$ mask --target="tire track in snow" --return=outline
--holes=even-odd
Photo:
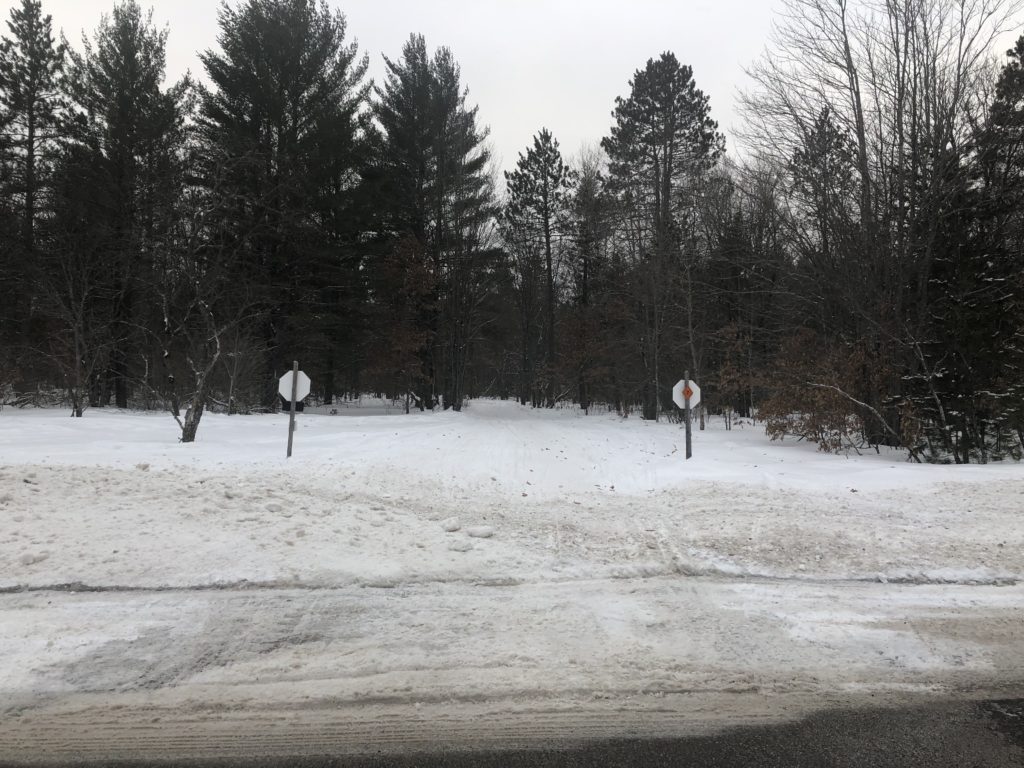
[[[495,588],[547,584],[591,583],[610,580],[623,581],[634,579],[639,581],[678,576],[686,579],[721,582],[835,586],[869,584],[890,584],[896,586],[960,586],[1013,587],[1022,583],[1017,578],[967,578],[963,579],[921,576],[885,577],[823,577],[811,575],[782,575],[743,573],[730,569],[719,571],[711,567],[687,567],[664,555],[663,570],[631,569],[611,564],[605,573],[595,572],[582,575],[546,574],[533,578],[498,577],[494,578],[476,577],[438,579],[424,578],[389,582],[378,578],[334,583],[283,580],[224,582],[188,585],[105,584],[97,585],[78,582],[69,583],[0,586],[0,595],[15,595],[25,593],[144,593],[264,591],[294,590],[312,592],[326,592],[351,588],[374,590],[396,590],[404,587],[458,585],[486,588]],[[657,547],[664,554],[664,546],[658,542]]]
[[[1022,587],[914,587],[876,584],[759,583],[665,577],[660,579],[523,585],[496,595],[473,585],[448,584],[385,590],[178,591],[155,594],[17,594],[0,597],[0,653],[12,667],[3,690],[10,708],[0,722],[0,754],[76,748],[79,758],[138,733],[138,750],[207,748],[224,734],[239,733],[238,749],[300,743],[354,745],[376,719],[380,727],[372,743],[450,735],[487,738],[496,722],[518,722],[525,734],[608,729],[613,712],[645,733],[735,722],[788,706],[803,711],[841,700],[901,701],[920,695],[970,695],[1021,686],[1024,640],[1014,619],[1024,607]],[[25,646],[22,637],[53,638],[66,645],[52,657],[42,646]],[[637,725],[648,717],[653,731]]]

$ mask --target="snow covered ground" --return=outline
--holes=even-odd
[[[746,423],[726,432],[717,418],[694,434],[694,459],[683,461],[681,427],[568,410],[538,411],[486,400],[457,413],[402,415],[399,409],[339,407],[339,414],[300,414],[293,459],[284,459],[287,416],[205,416],[195,445],[178,444],[176,426],[167,415],[91,410],[80,420],[54,410],[0,412],[0,670],[0,711],[19,716],[0,722],[0,746],[25,749],[59,726],[96,734],[97,719],[82,713],[141,708],[164,721],[182,713],[348,707],[348,717],[374,722],[366,707],[398,707],[400,722],[450,716],[476,723],[481,706],[497,719],[559,709],[611,726],[605,710],[644,712],[647,723],[701,723],[800,711],[848,696],[970,692],[1024,688],[1024,465],[955,466],[909,465],[898,453],[832,457],[795,441],[770,443],[760,427]],[[687,715],[650,720],[652,711]]]
[[[676,574],[930,581],[1012,581],[1024,575],[1024,466],[1014,464],[958,467],[910,465],[898,455],[832,456],[795,442],[770,443],[760,428],[749,424],[725,432],[717,419],[695,437],[694,459],[683,461],[681,427],[570,411],[534,411],[509,403],[476,401],[462,414],[300,416],[293,459],[285,459],[286,416],[206,416],[196,444],[178,444],[174,424],[166,415],[90,411],[80,421],[55,411],[10,411],[0,417],[0,587],[37,587],[79,582],[91,586],[167,587],[249,582],[326,586],[354,584],[387,585],[452,580],[507,583]]]

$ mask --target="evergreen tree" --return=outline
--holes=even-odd
[[[34,352],[48,360],[60,386],[66,393],[74,416],[81,417],[86,406],[99,404],[112,352],[123,340],[124,326],[115,322],[115,307],[119,298],[116,280],[112,279],[110,253],[114,245],[110,211],[114,203],[110,186],[101,182],[96,147],[68,142],[55,156],[49,234],[39,254],[37,275],[39,303],[45,335],[34,347]]]
[[[674,238],[674,217],[681,187],[714,165],[724,150],[724,140],[710,116],[709,98],[697,87],[690,67],[679,63],[674,54],[666,51],[657,60],[651,59],[643,70],[638,70],[630,82],[631,96],[616,98],[615,123],[602,144],[610,159],[610,174],[620,185],[634,187],[650,219],[654,250],[665,253],[678,245]]]
[[[43,15],[40,0],[24,0],[12,9],[7,23],[9,35],[0,39],[0,151],[1,185],[6,204],[0,246],[0,343],[10,349],[28,342],[25,324],[34,302],[36,283],[31,278],[36,268],[37,232],[41,214],[41,199],[48,180],[48,165],[54,150],[61,99],[60,84],[65,55],[65,47],[54,43],[51,15]]]
[[[223,7],[220,13],[219,51],[207,51],[200,56],[213,88],[203,93],[199,124],[205,155],[204,175],[218,179],[219,190],[227,196],[229,210],[224,211],[238,240],[250,254],[237,281],[257,294],[264,309],[263,337],[269,353],[263,378],[267,405],[277,403],[276,378],[298,355],[325,386],[325,399],[333,395],[339,337],[354,319],[355,305],[360,299],[358,254],[354,246],[360,227],[352,215],[361,172],[360,110],[367,94],[365,57],[359,57],[356,43],[346,44],[346,17],[314,0],[245,0],[237,8]]]
[[[946,168],[944,181],[945,203],[939,225],[939,237],[931,265],[927,298],[932,327],[926,341],[920,345],[921,363],[918,373],[906,376],[917,415],[925,419],[932,449],[939,458],[950,456],[958,463],[989,459],[990,442],[1002,427],[1002,412],[1011,350],[1019,339],[1019,317],[1016,313],[1014,283],[1019,270],[1007,252],[997,224],[986,210],[985,189],[972,182],[972,170],[961,166],[958,156],[951,147],[938,162]]]
[[[508,259],[510,274],[509,286],[514,295],[514,304],[517,317],[517,337],[518,400],[524,405],[530,403],[535,407],[541,405],[543,394],[538,384],[538,371],[542,357],[544,334],[543,328],[544,262],[542,241],[522,219],[511,215],[507,205],[501,220],[501,232]]]
[[[1008,59],[996,84],[996,97],[990,111],[988,123],[981,135],[980,166],[990,213],[995,221],[1001,224],[1004,235],[1000,256],[1009,263],[1009,280],[1004,286],[1013,296],[1003,307],[1013,330],[1012,336],[1005,337],[1005,369],[1001,382],[1005,392],[1001,405],[1007,419],[1007,426],[1016,433],[1020,451],[1024,454],[1024,256],[1024,130],[1024,35],[1007,54]]]
[[[71,53],[69,84],[72,111],[66,129],[68,141],[92,156],[92,187],[109,203],[102,212],[107,233],[106,255],[115,341],[103,390],[93,392],[92,405],[104,405],[112,388],[117,407],[127,407],[131,380],[145,375],[145,367],[137,368],[134,361],[146,358],[145,342],[138,329],[146,324],[142,317],[153,309],[146,303],[146,292],[158,269],[156,255],[158,244],[171,227],[183,177],[181,155],[186,138],[185,123],[190,85],[187,79],[164,90],[167,31],[154,28],[151,13],[145,15],[135,0],[125,0],[104,16],[92,40],[83,39],[84,53]]]
[[[477,126],[477,110],[466,106],[467,93],[461,86],[459,68],[449,50],[441,47],[430,58],[424,37],[413,34],[403,48],[401,60],[385,60],[387,71],[384,85],[376,88],[374,115],[378,126],[375,141],[377,163],[381,181],[382,202],[386,209],[382,222],[387,237],[397,241],[412,236],[420,245],[433,286],[433,294],[420,300],[420,321],[428,339],[421,351],[420,402],[428,409],[440,401],[445,408],[460,409],[465,393],[466,372],[473,346],[478,340],[481,318],[480,309],[494,279],[493,219],[493,189],[486,169],[490,156],[484,144],[488,132]]]
[[[1000,76],[986,123],[978,129],[970,146],[957,148],[951,142],[937,154],[934,164],[941,183],[935,185],[941,197],[934,259],[929,264],[927,303],[930,329],[926,342],[919,345],[919,364],[907,377],[909,393],[933,453],[939,458],[952,457],[958,464],[1004,457],[1010,437],[1019,454],[1024,394],[1020,380],[1024,361],[1024,290],[1021,256],[1024,194],[1024,77],[1022,73],[1023,37],[1009,53],[1009,59]]]
[[[0,43],[0,102],[11,148],[19,155],[14,192],[22,200],[23,246],[28,253],[33,252],[40,183],[39,166],[54,138],[60,102],[59,82],[63,66],[65,50],[63,45],[56,45],[52,33],[52,17],[43,15],[40,0],[22,0],[21,6],[13,8],[8,23],[11,37],[4,37]]]
[[[546,393],[546,407],[554,407],[556,392],[556,338],[555,334],[556,280],[555,250],[566,222],[567,207],[573,184],[573,174],[562,159],[557,141],[545,127],[533,139],[533,144],[524,155],[520,153],[515,171],[505,173],[508,198],[504,215],[511,224],[510,231],[521,237],[537,242],[543,254],[545,283],[544,302],[545,329],[544,334]]]
[[[643,390],[643,416],[654,420],[669,402],[667,381],[662,381],[663,337],[671,321],[668,315],[673,304],[688,303],[693,288],[686,284],[687,265],[681,262],[684,233],[692,224],[693,198],[699,177],[715,164],[724,150],[724,140],[710,116],[709,98],[696,86],[690,66],[681,65],[672,53],[666,52],[633,75],[630,96],[617,99],[612,132],[601,143],[610,159],[611,184],[636,225],[629,234],[632,249],[640,268],[635,275],[638,334],[642,340]],[[696,378],[700,372],[694,328],[685,325],[692,353],[687,365]]]
[[[607,334],[603,327],[607,324],[607,308],[602,305],[607,293],[609,280],[607,249],[612,234],[614,217],[613,200],[607,192],[600,149],[583,149],[574,170],[575,184],[569,203],[569,246],[566,253],[566,273],[569,285],[570,303],[567,320],[567,332],[563,334],[563,366],[568,374],[576,380],[578,402],[584,411],[589,410],[594,394],[594,388],[600,369],[609,370]]]

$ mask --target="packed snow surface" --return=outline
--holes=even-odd
[[[702,707],[702,722],[741,709],[737,697],[744,693],[810,696],[989,689],[1023,684],[1024,468],[1016,462],[983,466],[929,466],[908,463],[898,451],[834,457],[798,441],[770,442],[760,426],[743,421],[727,432],[718,418],[694,433],[694,459],[685,462],[680,425],[482,400],[457,413],[402,414],[399,409],[340,405],[337,412],[300,414],[293,458],[285,459],[287,416],[205,416],[195,444],[182,444],[168,415],[91,410],[80,420],[54,410],[4,410],[0,415],[0,590],[0,698],[20,718],[0,727],[0,743],[26,743],[49,727],[99,733],[86,711],[147,705],[161,718],[188,708],[242,711],[248,706],[377,705],[470,707],[482,701],[499,712],[537,712],[537,704],[600,716],[593,702],[676,696],[676,707],[696,707],[692,694],[720,697]]]
[[[473,402],[463,413],[363,416],[355,406],[338,415],[301,415],[292,460],[284,458],[287,416],[205,416],[195,444],[179,444],[174,423],[165,415],[91,410],[80,420],[57,411],[6,410],[0,418],[0,587],[34,587],[73,583],[95,586],[163,587],[248,582],[333,586],[349,584],[383,585],[450,580],[512,583],[675,574],[958,582],[1016,580],[1024,573],[1024,465],[952,466],[911,465],[898,453],[834,456],[794,441],[771,443],[760,427],[744,423],[726,432],[718,419],[694,434],[694,458],[684,462],[680,426],[563,410],[532,410],[508,402]]]

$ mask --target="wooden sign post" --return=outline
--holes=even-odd
[[[692,456],[692,439],[691,416],[691,399],[692,391],[690,387],[689,376],[689,371],[684,372],[684,387],[683,391],[685,404],[684,410],[685,416],[685,456],[688,461]]]
[[[298,362],[293,360],[293,364],[290,399],[289,422],[287,444],[287,457],[290,458],[292,454],[296,406],[296,399],[298,383]],[[689,457],[689,447],[687,450]],[[688,441],[689,439],[689,430],[688,432]]]
[[[673,387],[673,401],[684,412],[685,430],[685,457],[689,460],[692,456],[692,437],[691,418],[692,408],[697,406],[700,402],[701,397],[699,385],[689,379],[689,371],[685,371],[684,378]]]

